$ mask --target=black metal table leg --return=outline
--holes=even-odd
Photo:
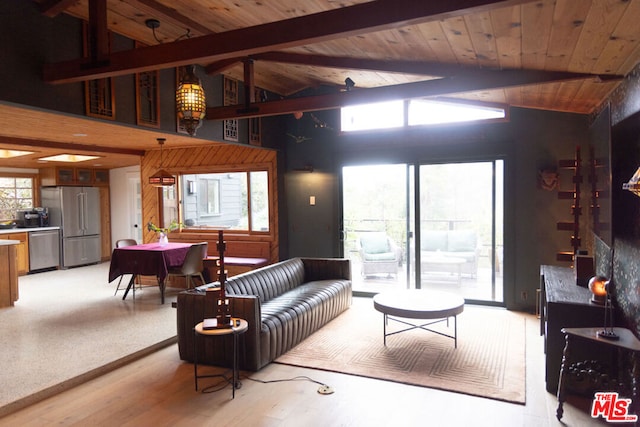
[[[194,327],[193,331],[194,337],[193,335],[194,346],[193,344],[194,356],[194,375],[195,387],[195,391],[198,391],[198,386],[197,361],[197,339],[198,335]]]
[[[125,300],[128,294],[129,290],[133,287],[133,292],[134,298],[135,300],[135,275],[132,275],[132,276],[125,290],[122,300]]]

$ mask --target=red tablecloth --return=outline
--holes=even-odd
[[[163,283],[168,274],[169,267],[174,267],[181,266],[191,245],[188,243],[169,243],[163,246],[157,243],[144,244],[113,249],[111,260],[109,274],[109,283],[124,274],[145,275],[157,276],[159,284]]]

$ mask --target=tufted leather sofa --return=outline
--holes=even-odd
[[[352,290],[350,264],[349,259],[317,258],[294,258],[229,278],[225,289],[229,297],[232,316],[248,320],[249,330],[240,336],[240,369],[256,371],[286,352],[348,308],[352,300]],[[193,327],[205,318],[212,316],[212,308],[205,305],[205,289],[219,283],[211,283],[191,290],[180,292],[177,301],[177,321],[179,353],[181,359],[192,362],[194,354]],[[232,336],[226,335],[198,341],[198,362],[222,366],[232,366]]]

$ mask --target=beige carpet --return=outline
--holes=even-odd
[[[19,298],[14,307],[0,308],[0,356],[2,363],[0,374],[0,416],[67,389],[118,367],[176,341],[176,314],[171,305],[180,289],[167,289],[165,304],[161,304],[158,286],[137,291],[135,303],[130,293],[126,301],[122,301],[123,291],[114,296],[116,282],[107,283],[109,262],[96,265],[27,275],[19,277]]]
[[[275,361],[279,363],[344,373],[445,390],[521,404],[525,404],[525,319],[517,314],[501,309],[466,306],[464,312],[458,316],[458,348],[454,349],[454,340],[419,329],[412,330],[388,337],[387,346],[383,345],[383,327],[382,314],[376,311],[371,300],[355,301],[351,308]],[[451,334],[453,330],[453,319],[448,330],[445,321],[430,327]],[[396,322],[390,322],[388,332],[406,327]]]

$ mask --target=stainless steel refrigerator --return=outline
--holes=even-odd
[[[99,189],[92,187],[46,187],[41,189],[42,205],[49,208],[49,216],[50,226],[60,226],[61,244],[61,266],[65,268],[96,263],[101,260],[101,238],[100,234],[101,226]]]

